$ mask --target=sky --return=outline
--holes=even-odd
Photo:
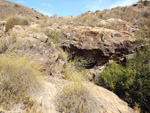
[[[110,9],[119,6],[128,6],[133,4],[139,1],[140,0],[6,0],[9,1],[14,2],[28,7],[31,8],[33,8],[38,11],[44,14],[45,15],[52,16],[56,14],[60,16],[66,17],[67,16],[76,16],[84,13],[88,11],[94,11],[99,10],[101,11],[105,9]]]

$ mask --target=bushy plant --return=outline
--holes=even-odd
[[[13,56],[7,55],[3,56],[5,55],[1,56],[0,57],[0,105],[2,105],[5,107],[13,106],[13,104],[19,103],[28,104],[30,101],[29,93],[36,90],[39,85],[40,81],[39,76],[40,73],[38,64],[32,62],[28,59],[25,57]]]
[[[21,7],[17,4],[15,4],[15,7]]]
[[[72,54],[69,54],[68,57],[69,60],[73,62],[76,69],[79,70],[83,70],[87,67],[89,67],[92,62],[92,60],[86,58],[81,56],[76,56]]]
[[[141,107],[142,112],[149,112],[150,110],[150,106],[149,108],[150,104],[149,102],[150,98],[150,64],[149,66],[150,62],[150,46],[145,46],[141,51],[136,54],[134,58],[128,61],[128,67],[131,68],[131,69],[136,71],[135,75],[134,75],[135,77],[134,82],[130,90],[130,94],[132,98],[132,101],[138,103],[139,103],[139,107]]]
[[[6,33],[7,32],[16,25],[28,25],[30,23],[25,19],[24,19],[17,17],[11,17],[7,19],[6,29]]]
[[[149,105],[150,107],[149,99],[150,101],[150,65],[149,67],[150,59],[150,46],[145,46],[142,50],[137,53],[134,57],[127,62],[126,66],[122,66],[115,63],[110,64],[104,71],[103,73],[99,75],[101,82],[100,80],[99,84],[104,86],[109,89],[113,91],[120,97],[129,103],[132,108],[133,106],[134,108],[135,104],[139,104],[139,108],[140,107],[142,112],[149,112],[150,110]]]
[[[129,90],[131,85],[133,84],[133,80],[134,78],[133,74],[135,73],[134,70],[131,69],[127,67],[122,67],[124,66],[119,65],[115,62],[114,62],[108,66],[104,71],[103,73],[98,76],[102,79],[101,80],[100,85],[102,85],[118,94],[121,96],[122,96],[121,93],[124,93],[125,90]]]
[[[51,30],[46,30],[45,33],[50,39],[52,42],[57,43],[59,42],[60,36],[59,32]]]

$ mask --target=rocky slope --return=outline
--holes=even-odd
[[[113,8],[109,10],[108,9],[101,11],[98,10],[94,12],[89,11],[85,13],[74,18],[72,18],[75,23],[73,23],[77,25],[92,26],[99,26],[108,28],[113,29],[119,29],[123,26],[129,25],[133,27],[138,25],[140,27],[146,24],[149,26],[150,24],[148,19],[150,18],[150,14],[149,9],[150,11],[150,5],[149,3],[145,4],[143,2],[139,2],[137,3],[132,5],[128,7],[119,7]],[[111,21],[115,21],[113,22],[111,24]]]
[[[129,107],[127,103],[122,100],[115,94],[108,90],[94,84],[89,81],[96,80],[98,79],[98,74],[102,73],[103,69],[110,63],[114,61],[120,64],[125,64],[128,57],[128,55],[135,53],[142,45],[140,43],[137,47],[135,33],[140,27],[134,25],[131,22],[119,19],[115,19],[111,17],[112,18],[102,20],[99,25],[92,25],[90,26],[84,23],[82,24],[74,22],[70,23],[65,23],[60,26],[60,23],[53,23],[50,21],[52,25],[50,26],[44,26],[36,23],[32,23],[26,26],[16,25],[11,29],[7,32],[5,32],[5,25],[8,23],[5,21],[0,21],[0,57],[4,55],[21,56],[19,57],[25,56],[35,62],[38,62],[41,66],[42,77],[41,82],[41,86],[38,91],[29,93],[30,97],[35,98],[36,102],[33,106],[37,109],[41,109],[45,113],[55,113],[64,112],[57,108],[56,101],[57,103],[57,97],[60,92],[62,92],[62,88],[67,84],[71,85],[74,81],[69,80],[65,78],[64,69],[69,61],[73,61],[77,57],[81,57],[88,61],[88,65],[83,68],[86,70],[88,77],[88,81],[83,81],[84,86],[87,88],[90,93],[91,99],[90,101],[93,108],[93,113],[135,113],[136,111]],[[7,110],[0,104],[0,112],[13,112],[23,112],[28,110],[27,105],[19,103],[15,105],[11,109]],[[20,8],[20,10],[25,10],[22,14],[26,14],[27,9],[22,6],[13,8],[15,4],[1,0],[0,7],[5,7],[9,4],[13,10]],[[37,16],[41,18],[40,13],[34,13],[29,9],[33,19]],[[120,25],[119,29],[115,29],[108,27],[115,23]],[[69,56],[71,54],[72,58],[68,58],[67,55]],[[75,72],[71,72],[72,75]],[[4,13],[3,9],[1,12]],[[9,11],[7,7],[8,13]],[[20,13],[14,12],[18,14]],[[89,14],[92,15],[92,13]],[[1,77],[1,71],[0,74]]]
[[[61,78],[64,76],[61,72],[59,73],[55,71],[55,68],[58,64],[61,68],[65,64],[66,60],[62,59],[60,56],[62,49],[54,46],[50,39],[42,32],[33,32],[32,30],[33,28],[48,29],[46,28],[41,28],[38,24],[34,24],[29,26],[16,26],[11,30],[7,33],[4,33],[0,40],[12,38],[14,33],[16,38],[17,36],[16,42],[12,43],[4,50],[3,54],[8,54],[12,52],[16,55],[22,56],[26,55],[27,57],[32,59],[33,61],[40,62],[41,65],[43,65],[43,73],[45,77],[42,81],[42,89],[38,92],[30,94],[32,97],[37,100],[36,106],[40,106],[41,98],[43,103],[42,107],[43,113],[57,113],[58,111],[56,110],[55,101],[54,101],[59,91],[60,87],[69,82]],[[59,28],[62,34],[61,36],[62,44],[62,48],[67,51],[71,52],[75,52],[75,54],[83,55],[89,57],[93,58],[94,57],[93,61],[93,65],[98,66],[104,65],[106,63],[110,60],[115,60],[120,61],[128,54],[134,52],[135,48],[132,44],[135,39],[130,33],[119,32],[111,30],[106,29],[96,28],[91,29],[91,27],[80,27],[68,29],[63,29],[66,27]],[[129,108],[127,103],[118,98],[118,96],[111,92],[101,87],[95,85],[91,83],[87,82],[86,87],[90,88],[91,95],[96,101],[93,103],[96,109],[95,113],[121,113],[130,113],[135,112],[130,108]],[[20,105],[16,105],[10,112],[22,112],[25,108]],[[118,51],[122,49],[126,51]],[[120,55],[123,56],[116,57]]]
[[[14,16],[27,17],[31,19],[29,20],[34,20],[39,19],[41,20],[49,18],[47,17],[33,9],[31,9],[29,8],[16,3],[8,2],[10,1],[0,0],[0,10],[1,8],[0,13],[0,18],[2,19],[6,18],[10,16]]]

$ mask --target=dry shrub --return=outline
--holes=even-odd
[[[22,18],[16,17],[9,17],[7,20],[6,28],[6,32],[7,32],[16,25],[28,25],[29,24],[28,20]]]
[[[121,19],[125,21],[128,21],[129,19],[130,18],[125,15],[124,15],[120,17],[122,18]]]
[[[137,103],[135,103],[134,109],[137,113],[141,113],[141,108],[139,108],[139,104]]]
[[[65,65],[62,70],[63,74],[65,79],[69,80],[74,81],[74,80],[82,82],[87,80],[88,77],[87,72],[86,70],[83,70],[83,65],[79,64],[79,63],[76,59],[75,62],[71,62],[71,61],[65,64]],[[77,79],[79,80],[76,80]]]
[[[4,37],[0,38],[0,53],[2,53],[6,51],[12,44],[16,43],[16,34],[13,33],[12,32],[10,37]]]
[[[57,105],[58,109],[60,112],[69,113],[91,113],[95,110],[92,103],[94,102],[93,99],[90,94],[89,90],[85,87],[83,82],[87,81],[86,80],[86,75],[85,71],[77,70],[76,69],[74,66],[75,65],[71,62],[69,63],[67,63],[65,68],[63,70],[66,80],[67,79],[71,81],[70,84],[65,85],[59,93],[57,99]]]
[[[64,60],[65,61],[68,57],[68,53],[62,50],[60,50],[59,58]]]
[[[63,89],[59,94],[58,96],[59,98],[57,102],[58,102],[59,111],[66,113],[91,113],[92,111],[92,109],[90,103],[90,98],[89,91],[85,88],[86,87],[80,84],[75,83],[73,84],[69,84],[63,87]]]
[[[97,16],[93,14],[83,14],[85,15],[81,15],[75,18],[74,19],[73,21],[77,24],[81,24],[87,26],[91,26],[92,27],[97,25],[95,24],[97,24],[99,20],[98,16]]]
[[[150,23],[149,19],[143,18],[139,20],[135,23],[141,28],[141,29],[146,26],[149,27],[150,27]]]
[[[150,18],[150,11],[149,10],[144,12],[143,13],[143,17],[148,18]]]
[[[141,29],[135,32],[137,33],[135,34],[137,39],[143,39],[150,38],[150,29],[148,28],[143,28]]]
[[[33,101],[30,101],[26,110],[24,113],[44,113],[42,109],[42,106],[40,106],[40,107],[36,105],[36,101],[35,100],[31,100]]]
[[[38,22],[41,27],[45,27],[48,26],[48,20],[39,20]]]
[[[7,108],[11,106],[13,106],[13,104],[21,103],[25,104],[29,104],[30,102],[30,97],[28,96],[30,92],[35,91],[39,85],[40,81],[39,82],[40,78],[38,75],[40,75],[39,67],[38,64],[35,64],[25,57],[23,57],[6,55],[4,56],[0,56],[0,93],[0,105],[2,105]]]
[[[0,53],[2,53],[7,50],[9,45],[10,45],[8,41],[7,43],[7,39],[3,38],[1,38],[0,41]]]

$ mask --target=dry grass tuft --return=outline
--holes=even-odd
[[[70,80],[71,82],[63,87],[61,91],[59,93],[57,99],[57,106],[59,111],[66,113],[89,113],[93,112],[93,108],[94,108],[92,104],[93,101],[89,91],[89,89],[84,86],[84,82],[87,80],[86,71],[82,70],[80,70],[80,71],[76,69],[73,62],[68,62],[70,63],[67,63],[63,70],[64,75],[65,79]]]
[[[38,64],[35,64],[25,57],[23,57],[6,55],[4,56],[0,56],[0,91],[1,89],[0,96],[0,105],[2,105],[7,108],[11,106],[13,106],[13,104],[21,103],[25,104],[29,104],[30,102],[30,97],[28,96],[30,92],[35,91],[39,85],[40,81],[40,76],[39,78],[40,73]]]
[[[89,93],[90,94],[88,90],[85,88],[86,87],[82,85],[84,84],[78,84],[78,82],[74,82],[74,84],[69,84],[63,87],[63,89],[60,93],[58,97],[59,97],[58,101],[57,101],[58,103],[59,111],[62,111],[66,113],[91,113],[92,109],[89,100],[90,102],[90,97]]]
[[[73,62],[69,61],[71,62],[66,63],[62,70],[63,74],[64,74],[64,78],[68,80],[81,82],[86,81],[88,77],[86,76],[88,76],[86,71],[84,70],[80,70],[81,67],[77,68],[77,66],[76,68],[77,62]]]
[[[15,43],[16,43],[17,37],[15,36],[17,35],[13,33],[12,32],[10,37],[4,37],[0,38],[0,53],[2,53],[6,51],[9,47]]]

